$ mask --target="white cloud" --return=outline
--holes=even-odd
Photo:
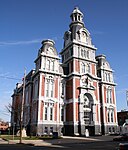
[[[125,89],[116,90],[116,93],[119,94],[126,94],[126,92],[128,89],[127,88],[123,88]]]
[[[43,40],[39,39],[35,39],[33,40],[19,41],[0,41],[0,46],[5,46],[10,45],[14,46],[12,45],[23,45],[30,44],[39,43]]]
[[[94,31],[93,30],[92,35],[101,35],[106,34],[102,31]]]

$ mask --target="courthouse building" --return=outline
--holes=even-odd
[[[32,133],[35,135],[49,135],[55,132],[65,135],[79,135],[83,136],[87,132],[89,132],[89,135],[99,135],[106,134],[115,133],[117,129],[117,122],[116,99],[115,88],[116,84],[114,82],[113,75],[113,71],[109,63],[106,59],[106,56],[102,54],[97,56],[96,55],[97,48],[92,44],[91,36],[89,32],[85,26],[83,20],[83,13],[76,7],[70,15],[71,21],[69,26],[69,30],[64,33],[64,44],[63,48],[60,53],[61,57],[60,59],[57,51],[55,47],[55,42],[52,40],[46,40],[42,41],[42,45],[38,52],[37,58],[35,60],[35,68],[26,75],[25,82],[25,91],[23,89],[23,84],[17,83],[14,92],[12,96],[12,104],[15,109],[21,106],[22,96],[24,91],[24,103],[23,120],[23,124],[27,131]],[[16,124],[17,128],[19,124],[17,117],[19,114],[14,111],[11,117],[11,122]]]

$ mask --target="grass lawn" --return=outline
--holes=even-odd
[[[29,136],[21,138],[24,140],[42,140],[51,139],[54,137],[50,136],[42,136],[44,137],[31,136],[32,137]],[[9,140],[13,140],[13,135],[0,135],[0,139],[1,138],[8,141]],[[20,137],[16,136],[14,136],[14,140],[20,140]]]

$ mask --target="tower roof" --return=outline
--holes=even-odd
[[[73,10],[71,15],[75,13],[78,13],[82,15],[83,17],[83,14],[79,9],[78,7],[75,7],[74,10]]]

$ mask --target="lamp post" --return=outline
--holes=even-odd
[[[23,119],[23,115],[24,103],[25,89],[25,83],[26,73],[26,69],[24,72],[23,85],[23,92],[21,106],[21,110],[20,123],[20,143],[22,143],[22,133]]]

